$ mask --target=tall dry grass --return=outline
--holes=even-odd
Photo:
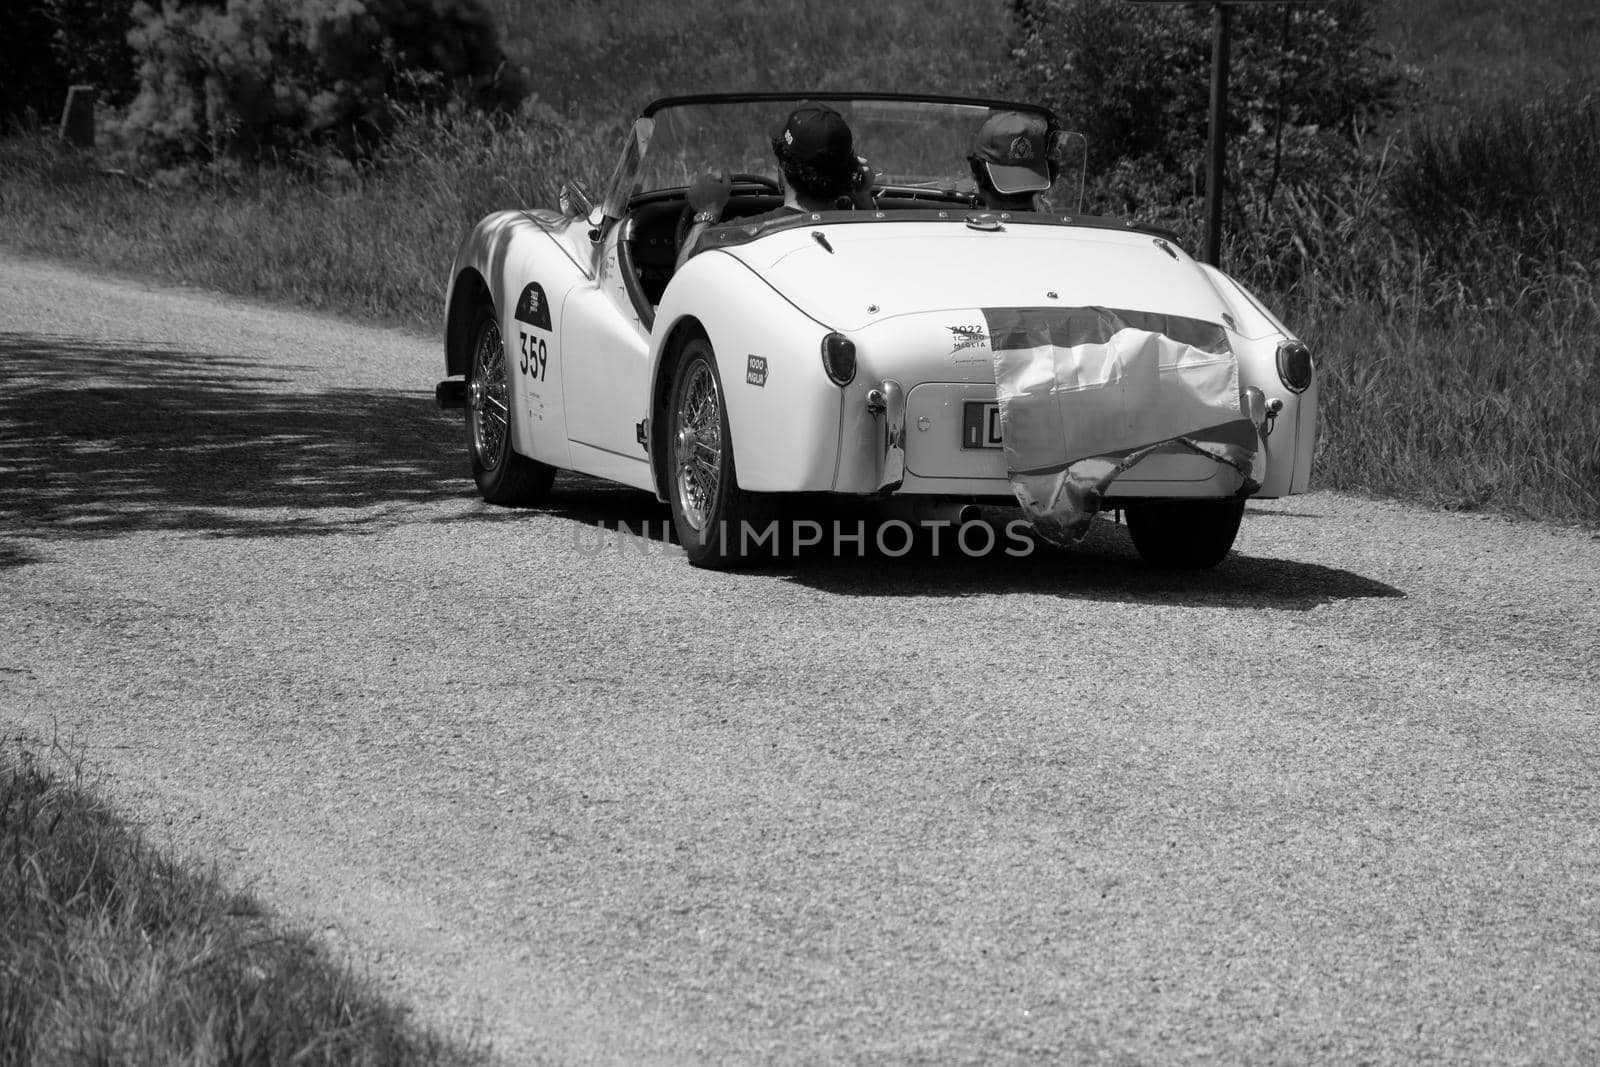
[[[448,266],[461,236],[482,215],[507,206],[552,204],[561,179],[580,176],[598,184],[609,171],[619,128],[582,134],[548,116],[533,113],[512,124],[471,115],[417,116],[390,145],[388,163],[357,168],[332,159],[308,170],[207,170],[169,181],[107,175],[47,137],[14,142],[0,158],[0,219],[5,222],[6,243],[25,252],[48,255],[429,331],[440,327]]]
[[[1443,317],[1375,301],[1343,306],[1307,306],[1296,319],[1297,327],[1321,358],[1323,435],[1316,473],[1318,484],[1412,499],[1449,509],[1482,510],[1593,525],[1600,521],[1600,371],[1595,354],[1600,322],[1593,305],[1552,303],[1526,316],[1506,311]]]

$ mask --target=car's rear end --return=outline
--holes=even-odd
[[[1001,218],[957,210],[921,222],[898,219],[794,229],[731,249],[797,307],[853,344],[856,374],[844,390],[833,491],[981,500],[1014,499],[1019,449],[1005,447],[1006,366],[1022,377],[1056,374],[1049,403],[1063,411],[1064,439],[1064,462],[1100,457],[1099,472],[1123,464],[1099,490],[1101,507],[1133,501],[1273,497],[1305,490],[1315,433],[1316,386],[1298,352],[1280,375],[1280,348],[1297,345],[1283,327],[1224,276],[1200,266],[1164,237],[1118,223],[1029,216]],[[1106,369],[1104,353],[1081,334],[1099,321],[1104,334],[1156,339],[1147,355]],[[1135,383],[1134,365],[1149,367],[1146,385]],[[1013,433],[1024,411],[1013,395]]]

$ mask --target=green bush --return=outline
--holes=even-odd
[[[139,58],[139,91],[123,126],[136,148],[159,159],[290,158],[309,150],[332,148],[351,158],[369,155],[393,127],[395,104],[431,104],[455,97],[492,110],[511,107],[524,95],[521,74],[507,66],[490,17],[477,0],[229,0],[224,7],[166,2],[158,10],[142,2],[134,8],[136,26],[129,38]]]

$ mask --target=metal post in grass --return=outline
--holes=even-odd
[[[1176,4],[1211,3],[1213,39],[1208,136],[1206,199],[1206,233],[1203,260],[1220,268],[1222,200],[1225,182],[1225,167],[1227,92],[1231,41],[1230,8],[1237,5],[1254,4],[1299,4],[1320,3],[1326,0],[1126,0],[1135,3]]]
[[[74,85],[69,88],[62,115],[59,131],[60,140],[76,147],[93,148],[95,143],[95,106],[97,98],[97,89],[91,85]]]

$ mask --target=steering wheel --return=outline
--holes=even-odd
[[[734,184],[742,183],[754,184],[760,187],[764,191],[774,194],[781,194],[781,188],[778,182],[774,179],[765,175],[745,172],[730,173],[730,182]]]
[[[755,185],[762,191],[775,195],[781,195],[781,186],[777,181],[765,175],[748,172],[737,172],[729,175],[730,185],[746,184]],[[686,201],[676,223],[674,247],[675,252],[681,249],[689,231],[695,211],[692,205]]]

